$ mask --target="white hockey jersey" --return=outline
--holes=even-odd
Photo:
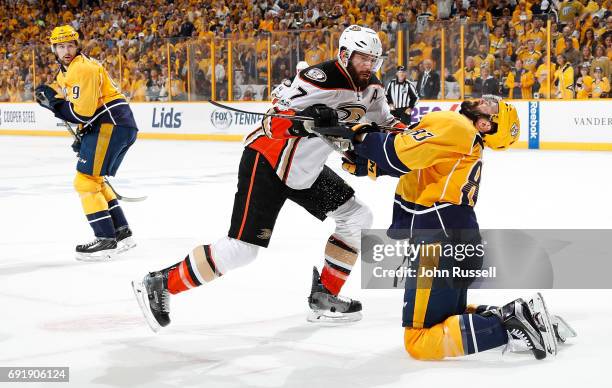
[[[396,121],[390,112],[386,99],[383,86],[373,74],[367,86],[361,89],[355,85],[347,71],[336,59],[310,67],[301,71],[290,87],[281,90],[277,100],[269,112],[294,114],[314,104],[324,104],[337,110],[339,120],[373,122],[384,125],[392,125]],[[288,186],[295,189],[306,189],[312,185],[320,173],[332,149],[318,137],[294,137],[288,133],[294,122],[284,118],[273,118],[267,117],[262,120],[262,125],[246,137],[245,145],[261,153],[275,169],[278,176]]]

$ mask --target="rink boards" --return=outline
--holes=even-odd
[[[538,101],[518,100],[514,102],[518,110],[521,123],[520,142],[515,146],[519,148],[575,150],[612,150],[612,104],[610,100],[594,100],[554,101]],[[247,112],[234,112],[214,106],[207,102],[183,103],[131,103],[140,132],[139,137],[155,139],[241,141],[244,136],[257,128],[262,116],[258,114],[267,111],[270,106],[269,102],[245,102],[227,103],[233,107]],[[34,103],[1,103],[0,108],[0,134],[17,135],[67,136],[67,132],[62,122],[54,118],[50,112]],[[412,120],[416,121],[429,112],[439,110],[458,110],[460,101],[429,101],[421,100],[413,113]]]

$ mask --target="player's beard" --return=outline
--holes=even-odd
[[[357,86],[361,89],[364,89],[368,84],[372,73],[370,71],[359,73],[356,70],[350,61],[349,62],[347,68],[347,70],[352,79],[356,86]]]

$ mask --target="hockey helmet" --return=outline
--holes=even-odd
[[[362,27],[358,25],[351,25],[344,30],[339,39],[339,47],[337,55],[338,60],[345,68],[348,66],[348,62],[354,51],[371,56],[375,58],[373,68],[373,73],[379,70],[383,62],[382,53],[382,44],[376,32],[370,28]],[[342,51],[346,51],[346,56],[344,60],[342,59],[341,54]]]
[[[78,32],[70,25],[63,25],[53,29],[50,36],[50,42],[52,47],[56,44],[72,41],[76,41],[78,45],[79,36]]]
[[[490,116],[490,120],[495,124],[493,131],[484,135],[483,138],[484,143],[490,148],[496,150],[504,150],[508,148],[519,138],[520,130],[520,122],[516,108],[512,105],[501,100],[498,100],[498,113]]]

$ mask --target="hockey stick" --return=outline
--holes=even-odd
[[[212,100],[207,100],[212,104],[220,108],[240,113],[248,114],[261,115],[265,117],[273,117],[284,118],[292,120],[303,121],[311,121],[315,120],[311,117],[303,116],[297,116],[282,114],[271,114],[265,113],[251,112],[243,110],[222,104]],[[355,162],[352,155],[348,153],[348,149],[344,149],[337,144],[333,142],[326,137],[316,132],[310,132],[315,135],[335,151],[341,154],[345,158],[353,163]]]
[[[109,186],[109,187],[114,193],[118,200],[129,202],[137,202],[144,201],[148,196],[134,197],[127,197],[123,196],[115,190],[106,177],[103,177],[103,182]],[[81,140],[81,136],[75,132],[71,125],[65,120],[61,119],[61,120],[65,127],[72,136],[76,140],[80,142]],[[46,97],[36,92],[36,99],[39,101],[46,99]]]
[[[271,113],[261,113],[248,111],[236,108],[226,105],[220,103],[212,100],[207,100],[212,104],[220,108],[240,113],[248,114],[259,115],[266,117],[271,117],[284,118],[292,120],[303,121],[310,121],[315,120],[311,117],[303,116],[296,116],[283,114]],[[356,121],[347,121],[339,120],[338,122],[339,124],[352,125],[363,124]],[[398,128],[386,125],[378,125],[377,123],[378,128],[389,130],[398,130]]]

